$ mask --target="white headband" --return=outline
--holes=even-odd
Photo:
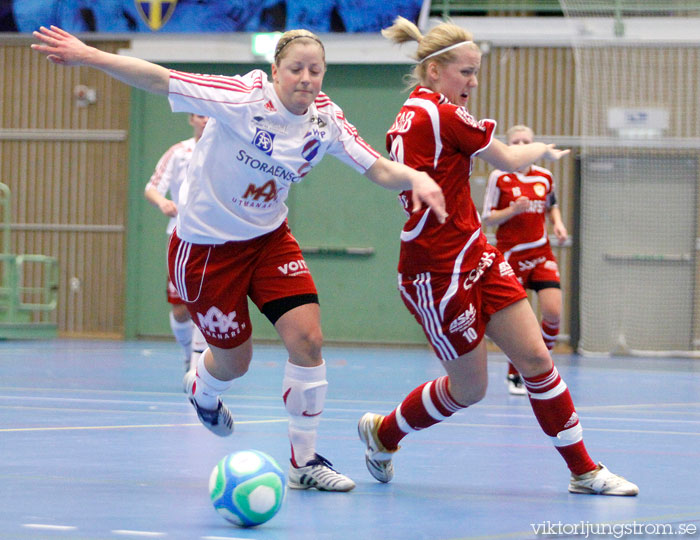
[[[439,50],[425,57],[418,62],[422,63],[432,57],[442,54],[460,46],[467,44],[471,44],[475,42],[470,40],[459,42]]]

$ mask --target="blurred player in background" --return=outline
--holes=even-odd
[[[178,209],[180,205],[180,192],[183,185],[196,142],[200,140],[208,119],[205,115],[189,114],[188,120],[193,129],[193,137],[179,142],[169,148],[158,162],[154,172],[145,188],[145,198],[165,215],[170,218],[166,230],[168,237],[172,234],[176,225]],[[185,372],[195,368],[198,358],[206,348],[206,343],[199,329],[193,323],[185,302],[181,299],[172,281],[168,277],[167,286],[167,299],[172,307],[169,316],[171,330],[177,342],[183,349]],[[169,194],[170,198],[165,197]]]
[[[490,175],[483,205],[482,223],[487,226],[496,226],[496,247],[504,256],[525,288],[536,292],[542,317],[541,330],[547,348],[551,351],[555,345],[560,325],[562,302],[559,267],[549,244],[546,216],[550,219],[554,233],[560,245],[567,241],[567,232],[556,200],[553,176],[549,170],[531,164],[510,173],[495,169]],[[508,145],[531,144],[535,135],[529,126],[517,125],[510,128],[506,135]],[[509,362],[507,381],[510,394],[523,396],[527,393],[521,377],[516,368]]]
[[[248,309],[248,296],[276,328],[289,354],[284,373],[282,395],[288,415],[291,452],[288,486],[297,489],[314,488],[331,491],[350,491],[356,483],[331,468],[331,463],[315,452],[317,429],[325,401],[327,386],[317,290],[297,242],[288,227],[286,200],[290,189],[329,153],[385,189],[411,190],[415,208],[426,202],[437,220],[446,220],[442,191],[428,175],[382,157],[363,140],[335,103],[321,91],[326,68],[325,47],[317,36],[305,30],[292,30],[282,35],[275,50],[270,79],[262,69],[235,76],[211,76],[176,71],[132,57],[111,54],[89,46],[59,28],[42,28],[33,35],[42,43],[31,46],[56,64],[92,66],[130,85],[156,94],[167,95],[174,112],[192,112],[210,117],[201,139],[195,146],[168,251],[170,276],[209,345],[198,361],[196,373],[188,372],[185,378],[188,396],[202,423],[215,434],[225,437],[233,432],[233,419],[220,396],[247,372],[253,355],[252,330]]]
[[[513,270],[498,250],[489,245],[482,231],[478,213],[471,197],[469,179],[473,158],[477,156],[501,170],[517,170],[540,159],[557,160],[569,152],[541,143],[508,146],[494,138],[495,121],[474,119],[466,108],[469,96],[478,84],[477,76],[481,63],[481,52],[470,33],[451,23],[440,23],[423,36],[414,23],[400,17],[382,34],[395,43],[418,41],[413,78],[417,84],[387,134],[387,147],[393,159],[430,174],[443,189],[449,218],[442,224],[429,208],[407,205],[411,192],[400,194],[408,217],[401,234],[398,284],[404,303],[421,326],[447,374],[415,388],[387,417],[369,412],[358,421],[358,433],[365,446],[365,459],[369,472],[380,482],[390,482],[394,473],[392,459],[405,435],[435,425],[484,397],[488,380],[485,334],[496,343],[523,375],[535,417],[571,470],[569,492],[608,495],[637,495],[637,486],[592,461],[584,445],[581,425],[567,386],[561,378],[542,339],[538,321]]]

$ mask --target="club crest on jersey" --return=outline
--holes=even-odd
[[[254,138],[252,142],[254,146],[266,154],[271,156],[273,149],[273,143],[275,135],[266,130],[256,128],[256,132]]]
[[[165,25],[173,14],[178,0],[162,1],[164,0],[134,0],[140,17],[149,27],[153,31],[157,31]]]
[[[316,139],[312,139],[307,141],[304,146],[302,150],[302,155],[306,161],[311,161],[317,156],[320,146],[320,141]]]
[[[536,183],[533,188],[533,189],[535,193],[538,197],[542,197],[546,194],[546,189],[544,185],[540,183]]]

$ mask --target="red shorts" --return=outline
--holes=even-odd
[[[167,283],[167,287],[166,291],[168,304],[176,305],[181,305],[186,303],[181,299],[172,281],[168,276]]]
[[[275,231],[254,239],[214,245],[193,244],[180,239],[174,232],[169,243],[168,254],[169,274],[181,298],[185,302],[195,324],[199,327],[208,343],[221,348],[232,348],[242,344],[250,337],[252,330],[248,309],[247,296],[261,309],[269,302],[299,295],[316,295],[317,291],[298,244],[285,222]]]
[[[484,244],[466,255],[458,272],[452,274],[427,272],[414,275],[399,274],[399,287],[404,303],[422,327],[437,356],[444,361],[452,360],[474,349],[483,339],[486,327],[492,314],[528,296],[518,281],[512,269],[499,251],[489,244]]]
[[[558,287],[560,283],[560,275],[557,262],[548,243],[543,246],[518,252],[512,252],[507,259],[514,271],[516,275],[525,288],[529,289],[538,290],[546,287],[541,286]]]

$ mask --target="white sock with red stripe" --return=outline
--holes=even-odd
[[[396,409],[386,416],[378,430],[379,439],[386,449],[393,450],[397,448],[399,441],[409,433],[423,429],[443,421],[459,410],[465,408],[454,400],[449,391],[448,384],[449,380],[448,376],[443,376],[435,380],[427,382],[413,390],[401,403]]]
[[[557,368],[553,366],[548,372],[532,377],[522,377],[527,388],[532,408],[537,419],[544,432],[550,437],[554,445],[566,462],[573,474],[580,475],[595,469],[596,465],[590,458],[583,442],[582,429],[567,386],[558,373]]]
[[[324,408],[327,386],[325,361],[320,366],[310,367],[299,366],[287,361],[283,381],[283,399],[289,416],[288,433],[291,446],[292,464],[296,467],[303,466],[315,457],[315,450],[318,426],[320,421],[320,416]]]

